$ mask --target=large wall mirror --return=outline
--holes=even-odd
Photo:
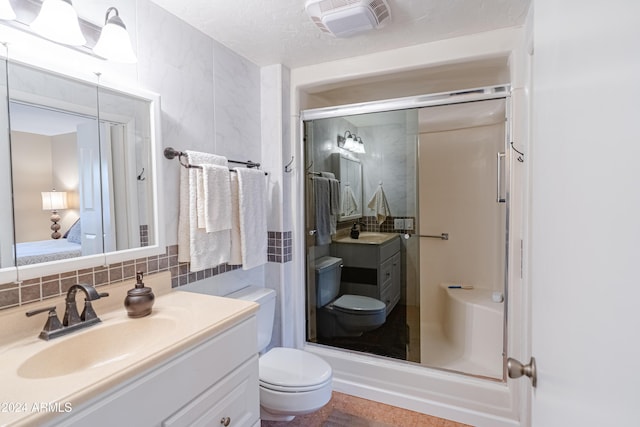
[[[8,105],[8,141],[2,141],[3,171],[9,170],[8,181],[11,185],[1,187],[0,200],[13,202],[2,206],[4,218],[14,218],[11,229],[4,223],[0,243],[0,268],[4,270],[16,267],[20,279],[93,266],[164,252],[158,226],[158,181],[155,164],[158,149],[158,96],[141,92],[109,88],[95,81],[87,81],[9,61],[5,68]]]

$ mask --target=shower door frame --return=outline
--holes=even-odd
[[[511,95],[511,85],[504,84],[454,91],[429,94],[338,106],[304,110],[300,111],[299,134],[300,153],[303,153],[303,164],[307,164],[307,153],[305,127],[305,122],[318,119],[324,119],[383,112],[414,109],[437,106],[458,104],[498,99],[505,99],[505,166],[510,165],[504,168],[504,184],[506,210],[505,233],[504,303],[503,326],[503,373],[502,382],[506,381],[506,364],[508,348],[509,285],[510,217],[511,148],[510,143],[512,132]],[[304,250],[303,277],[305,277],[304,292],[306,294],[310,277],[309,248],[313,246],[313,228],[309,226],[306,186],[306,169],[302,178],[303,198],[305,205],[304,238]],[[307,335],[308,327],[299,328],[297,341],[302,343],[302,347],[328,347],[323,345],[307,341]],[[397,359],[385,357],[389,362],[400,364],[413,363]],[[306,306],[302,312],[303,318],[301,324],[306,326],[308,310]],[[449,370],[430,366],[416,364],[414,365],[438,371],[447,371]],[[337,347],[330,347],[332,350],[346,352],[350,351]],[[464,372],[456,371],[450,371],[465,376],[473,376]],[[382,357],[367,353],[361,353],[361,356]],[[307,296],[304,303],[307,304]]]

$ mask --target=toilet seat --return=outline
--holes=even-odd
[[[333,302],[332,305],[334,309],[352,314],[370,315],[386,310],[386,305],[381,301],[374,298],[358,295],[342,295]]]
[[[273,348],[259,358],[259,382],[261,387],[280,392],[303,392],[316,390],[325,387],[332,380],[332,371],[330,365],[319,357],[307,352],[298,349],[286,348]]]

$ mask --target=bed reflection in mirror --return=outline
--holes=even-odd
[[[15,247],[15,265],[22,266],[143,247],[154,244],[152,185],[150,101],[88,83],[9,62],[8,74],[11,160]],[[1,267],[12,266],[3,260]]]
[[[88,204],[85,196],[81,207],[79,182],[81,173],[80,160],[83,156],[80,146],[92,146],[98,151],[97,119],[89,116],[48,109],[38,106],[12,101],[10,105],[11,123],[11,153],[15,218],[16,259],[18,266],[70,258],[102,252],[101,231],[91,227],[99,227],[101,222],[98,216],[96,224],[88,224],[86,216],[80,221],[80,210],[91,208],[93,204],[100,204],[99,187],[97,192],[98,198]],[[60,231],[56,232],[52,229],[58,227]],[[83,138],[89,141],[78,141]],[[99,177],[95,182],[99,185]],[[85,163],[89,168],[91,163]]]

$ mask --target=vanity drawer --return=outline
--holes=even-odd
[[[400,297],[400,293],[399,284],[393,284],[384,291],[381,294],[380,300],[386,305],[386,315],[388,316],[395,306],[399,301]]]
[[[381,264],[380,273],[380,280],[381,284],[380,288],[382,293],[384,293],[388,287],[392,284],[393,280],[394,259],[391,258]]]
[[[259,402],[259,387],[255,387],[258,380],[258,364],[256,355],[214,386],[210,388],[162,423],[162,427],[202,427],[216,425],[243,426],[252,425],[259,417],[259,405],[254,403]]]
[[[395,254],[401,250],[400,246],[401,244],[399,236],[395,238],[386,242],[380,246],[379,250],[379,254],[380,260],[385,260],[391,257]]]

